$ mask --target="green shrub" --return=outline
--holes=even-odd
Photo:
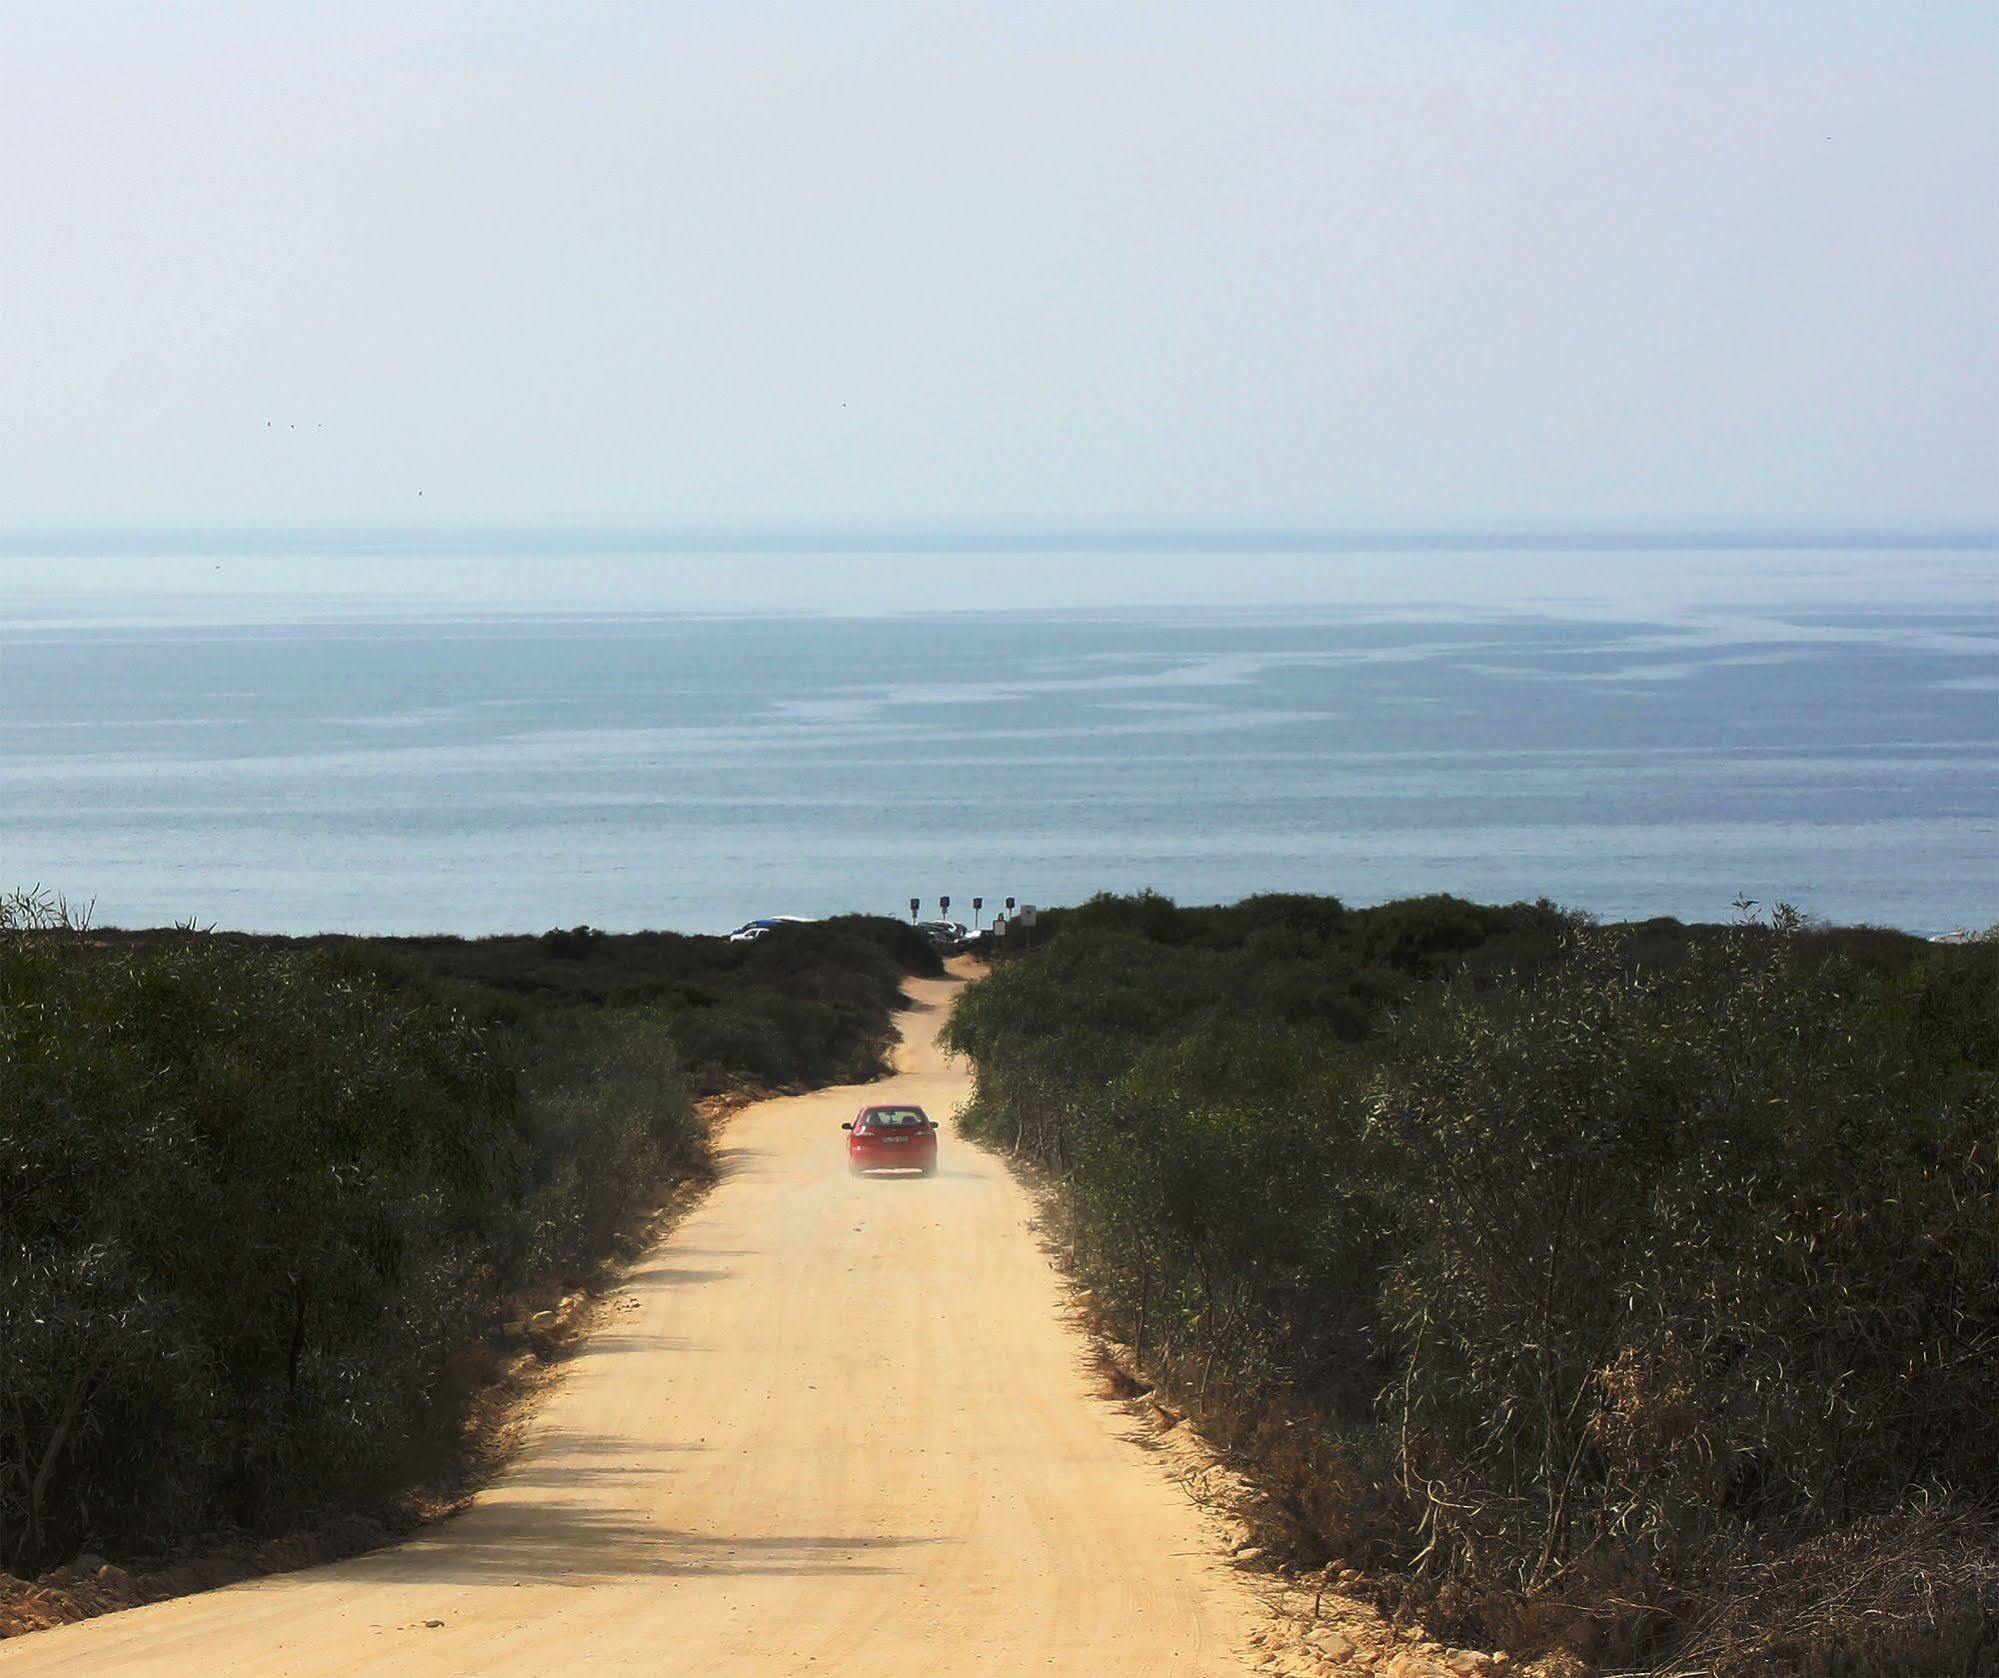
[[[1309,1554],[1414,1567],[1427,1613],[1451,1635],[1526,1635],[1532,1602],[1584,1614],[1603,1650],[1633,1661],[1670,1655],[1738,1593],[1769,1595],[1793,1556],[1908,1528],[1903,1514],[1999,1504],[1999,1241],[1999,965],[1991,948],[1941,949],[1899,935],[1775,925],[1599,930],[1539,904],[1495,909],[1434,897],[1362,911],[1268,899],[1215,911],[1098,899],[1067,919],[1038,956],[999,969],[960,998],[948,1035],[977,1065],[968,1129],[1058,1172],[1075,1254],[1106,1326],[1141,1349],[1223,1444],[1253,1465],[1286,1536]],[[1953,1566],[1963,1591],[1940,1611],[1956,1626],[1995,1590],[1992,1567]],[[1869,1635],[1856,1619],[1814,1634],[1825,1647],[1858,1647]]]
[[[602,1015],[559,1016],[540,1023],[526,1056],[511,1164],[513,1192],[496,1212],[488,1246],[503,1287],[517,1287],[552,1274],[577,1278],[655,1206],[662,1188],[705,1170],[705,1133],[682,1073],[682,1052],[664,1019],[655,1010],[616,1009]]]
[[[770,1086],[788,1083],[793,1073],[793,1058],[781,1032],[770,1019],[739,1005],[720,1005],[676,1014],[669,1029],[680,1056],[689,1064],[719,1069],[736,1069]]]
[[[1818,1529],[1880,1512],[1923,1484],[1983,1499],[1999,1493],[1999,1422],[1986,1399],[1999,1377],[1999,1220],[1990,1167],[1999,1132],[1991,1078],[1956,1084],[1905,1035],[1886,1030],[1850,970],[1798,957],[1785,939],[1739,938],[1670,975],[1628,975],[1610,937],[1584,932],[1543,982],[1506,1009],[1458,997],[1400,1034],[1371,1113],[1421,1212],[1384,1302],[1403,1373],[1411,1476],[1429,1489],[1426,1516],[1441,1564],[1504,1552],[1529,1588],[1614,1535],[1672,1576],[1719,1539],[1750,1530]]]
[[[575,928],[537,937],[295,940],[228,934],[86,932],[51,903],[19,897],[0,903],[0,1567],[33,1568],[86,1546],[131,1555],[232,1526],[259,1528],[383,1483],[426,1426],[446,1363],[471,1337],[496,1327],[523,1291],[573,1283],[642,1224],[667,1187],[706,1168],[705,1131],[693,1106],[688,1067],[706,1088],[866,1076],[880,1065],[904,973],[941,971],[928,939],[897,923],[862,916],[781,931],[755,944]]]
[[[0,937],[0,1390],[0,1552],[16,1564],[76,1542],[87,1509],[106,1536],[131,1544],[205,1522],[250,1521],[337,1483],[395,1447],[421,1403],[441,1345],[461,1324],[453,1283],[470,1263],[469,1233],[492,1198],[514,1108],[510,1075],[465,1019],[316,952],[254,957],[194,938],[138,957],[109,958],[16,901]]]

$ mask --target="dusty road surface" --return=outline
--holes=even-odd
[[[636,1271],[540,1413],[528,1450],[467,1512],[396,1548],[0,1643],[0,1674],[101,1678],[138,1674],[306,1678],[355,1673],[465,1674],[878,1675],[1193,1675],[1239,1673],[1253,1604],[1194,1507],[1135,1443],[1123,1413],[1093,1397],[1081,1338],[1061,1323],[1060,1288],[1027,1226],[1031,1207],[999,1162],[945,1134],[937,1178],[850,1178],[839,1125],[863,1099],[914,1099],[942,1118],[964,1097],[966,1080],[932,1044],[954,985],[917,983],[898,1077],[889,1083],[764,1103],[735,1117],[722,1139],[727,1178]]]

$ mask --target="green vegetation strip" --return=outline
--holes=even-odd
[[[1105,1331],[1128,1344],[1262,1487],[1274,1536],[1302,1561],[1368,1569],[1390,1608],[1422,1615],[1439,1634],[1659,1671],[1974,1671],[1999,1658],[1999,1405],[1999,943],[1946,947],[1879,930],[1809,928],[1783,910],[1768,924],[1597,928],[1543,904],[1493,908],[1437,897],[1351,912],[1330,898],[1269,897],[1203,910],[1144,895],[1044,915],[1047,943],[967,990],[948,1033],[978,1067],[972,1132],[1053,1172],[1079,1269]]]
[[[28,1575],[87,1550],[129,1558],[266,1533],[396,1492],[453,1428],[454,1356],[519,1316],[521,1301],[576,1285],[637,1232],[674,1187],[708,1168],[697,1095],[865,1079],[881,1071],[904,975],[941,970],[930,942],[899,923],[858,917],[782,928],[749,945],[663,934],[611,936],[584,929],[493,940],[277,939],[183,931],[128,934],[76,928],[48,902],[21,896],[0,904],[0,1569]]]

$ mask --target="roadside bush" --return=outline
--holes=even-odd
[[[899,995],[904,975],[939,977],[944,971],[941,955],[928,936],[911,924],[877,916],[845,915],[817,921],[781,924],[747,946],[747,964],[762,972],[837,971],[867,975],[880,999],[890,1002]]]
[[[683,1051],[661,1016],[650,1009],[619,1009],[600,1016],[558,1016],[539,1024],[524,1059],[519,1110],[508,1165],[513,1190],[496,1213],[490,1245],[497,1278],[507,1290],[553,1274],[576,1280],[655,1206],[664,1187],[706,1172],[706,1132],[682,1074]]]
[[[1990,1166],[1999,1131],[1991,1080],[1954,1084],[1871,1011],[1838,964],[1797,962],[1784,939],[1739,937],[1669,977],[1627,976],[1609,936],[1584,931],[1544,982],[1504,1009],[1455,997],[1399,1034],[1370,1117],[1407,1176],[1412,1234],[1384,1293],[1384,1317],[1402,1373],[1398,1415],[1433,1566],[1448,1572],[1505,1559],[1513,1582],[1531,1591],[1611,1545],[1670,1607],[1670,1592],[1702,1558],[1758,1536],[1821,1532],[1890,1509],[1919,1488],[1984,1500],[1999,1494],[1999,1421],[1988,1400],[1999,1379],[1999,1218]]]
[[[1310,1558],[1399,1565],[1404,1599],[1450,1635],[1565,1641],[1629,1663],[1699,1658],[1718,1670],[1853,1658],[1883,1626],[1879,1651],[1965,1649],[1999,1569],[1964,1559],[1999,1491],[1999,1201],[1999,968],[1989,950],[1940,949],[1866,928],[1852,944],[1781,912],[1772,925],[1601,930],[1540,905],[1498,909],[1432,898],[1377,910],[1174,910],[1169,944],[1134,929],[1169,924],[1159,902],[1074,920],[1035,957],[998,970],[962,996],[949,1032],[978,1068],[968,1128],[1057,1172],[1073,1250],[1103,1319],[1256,1474],[1283,1538]],[[1954,1597],[1931,1604],[1946,1632],[1918,1635],[1911,1599],[1879,1592],[1849,1618],[1805,1589],[1794,1555],[1883,1553],[1948,1530]],[[1788,1642],[1713,1641],[1714,1627],[1748,1623],[1733,1602],[1783,1600],[1814,1630]]]
[[[358,1471],[405,1433],[435,1366],[435,1349],[461,1325],[457,1286],[506,1148],[513,1101],[507,1071],[462,1016],[397,993],[321,955],[302,953],[251,960],[194,939],[139,959],[106,959],[18,900],[0,931],[0,1407],[0,1556],[17,1566],[99,1533],[128,1545],[209,1523],[253,1523]]]
[[[779,1085],[790,1081],[793,1069],[792,1057],[784,1038],[771,1020],[737,1005],[719,1005],[680,1013],[674,1017],[668,1030],[682,1059],[690,1065],[718,1070],[735,1069],[764,1084]]]
[[[82,929],[46,900],[0,900],[0,1568],[33,1570],[87,1547],[128,1557],[370,1496],[450,1429],[438,1403],[453,1354],[504,1324],[522,1295],[575,1283],[638,1231],[670,1186],[707,1170],[706,1136],[693,1091],[868,1076],[882,1064],[904,973],[940,971],[934,947],[898,923],[863,916],[778,932],[755,944],[577,928],[506,939],[308,939]]]

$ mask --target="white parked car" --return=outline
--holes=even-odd
[[[777,926],[787,924],[804,924],[812,921],[813,917],[785,916],[770,916],[753,920],[736,929],[727,935],[729,942],[752,942]]]

